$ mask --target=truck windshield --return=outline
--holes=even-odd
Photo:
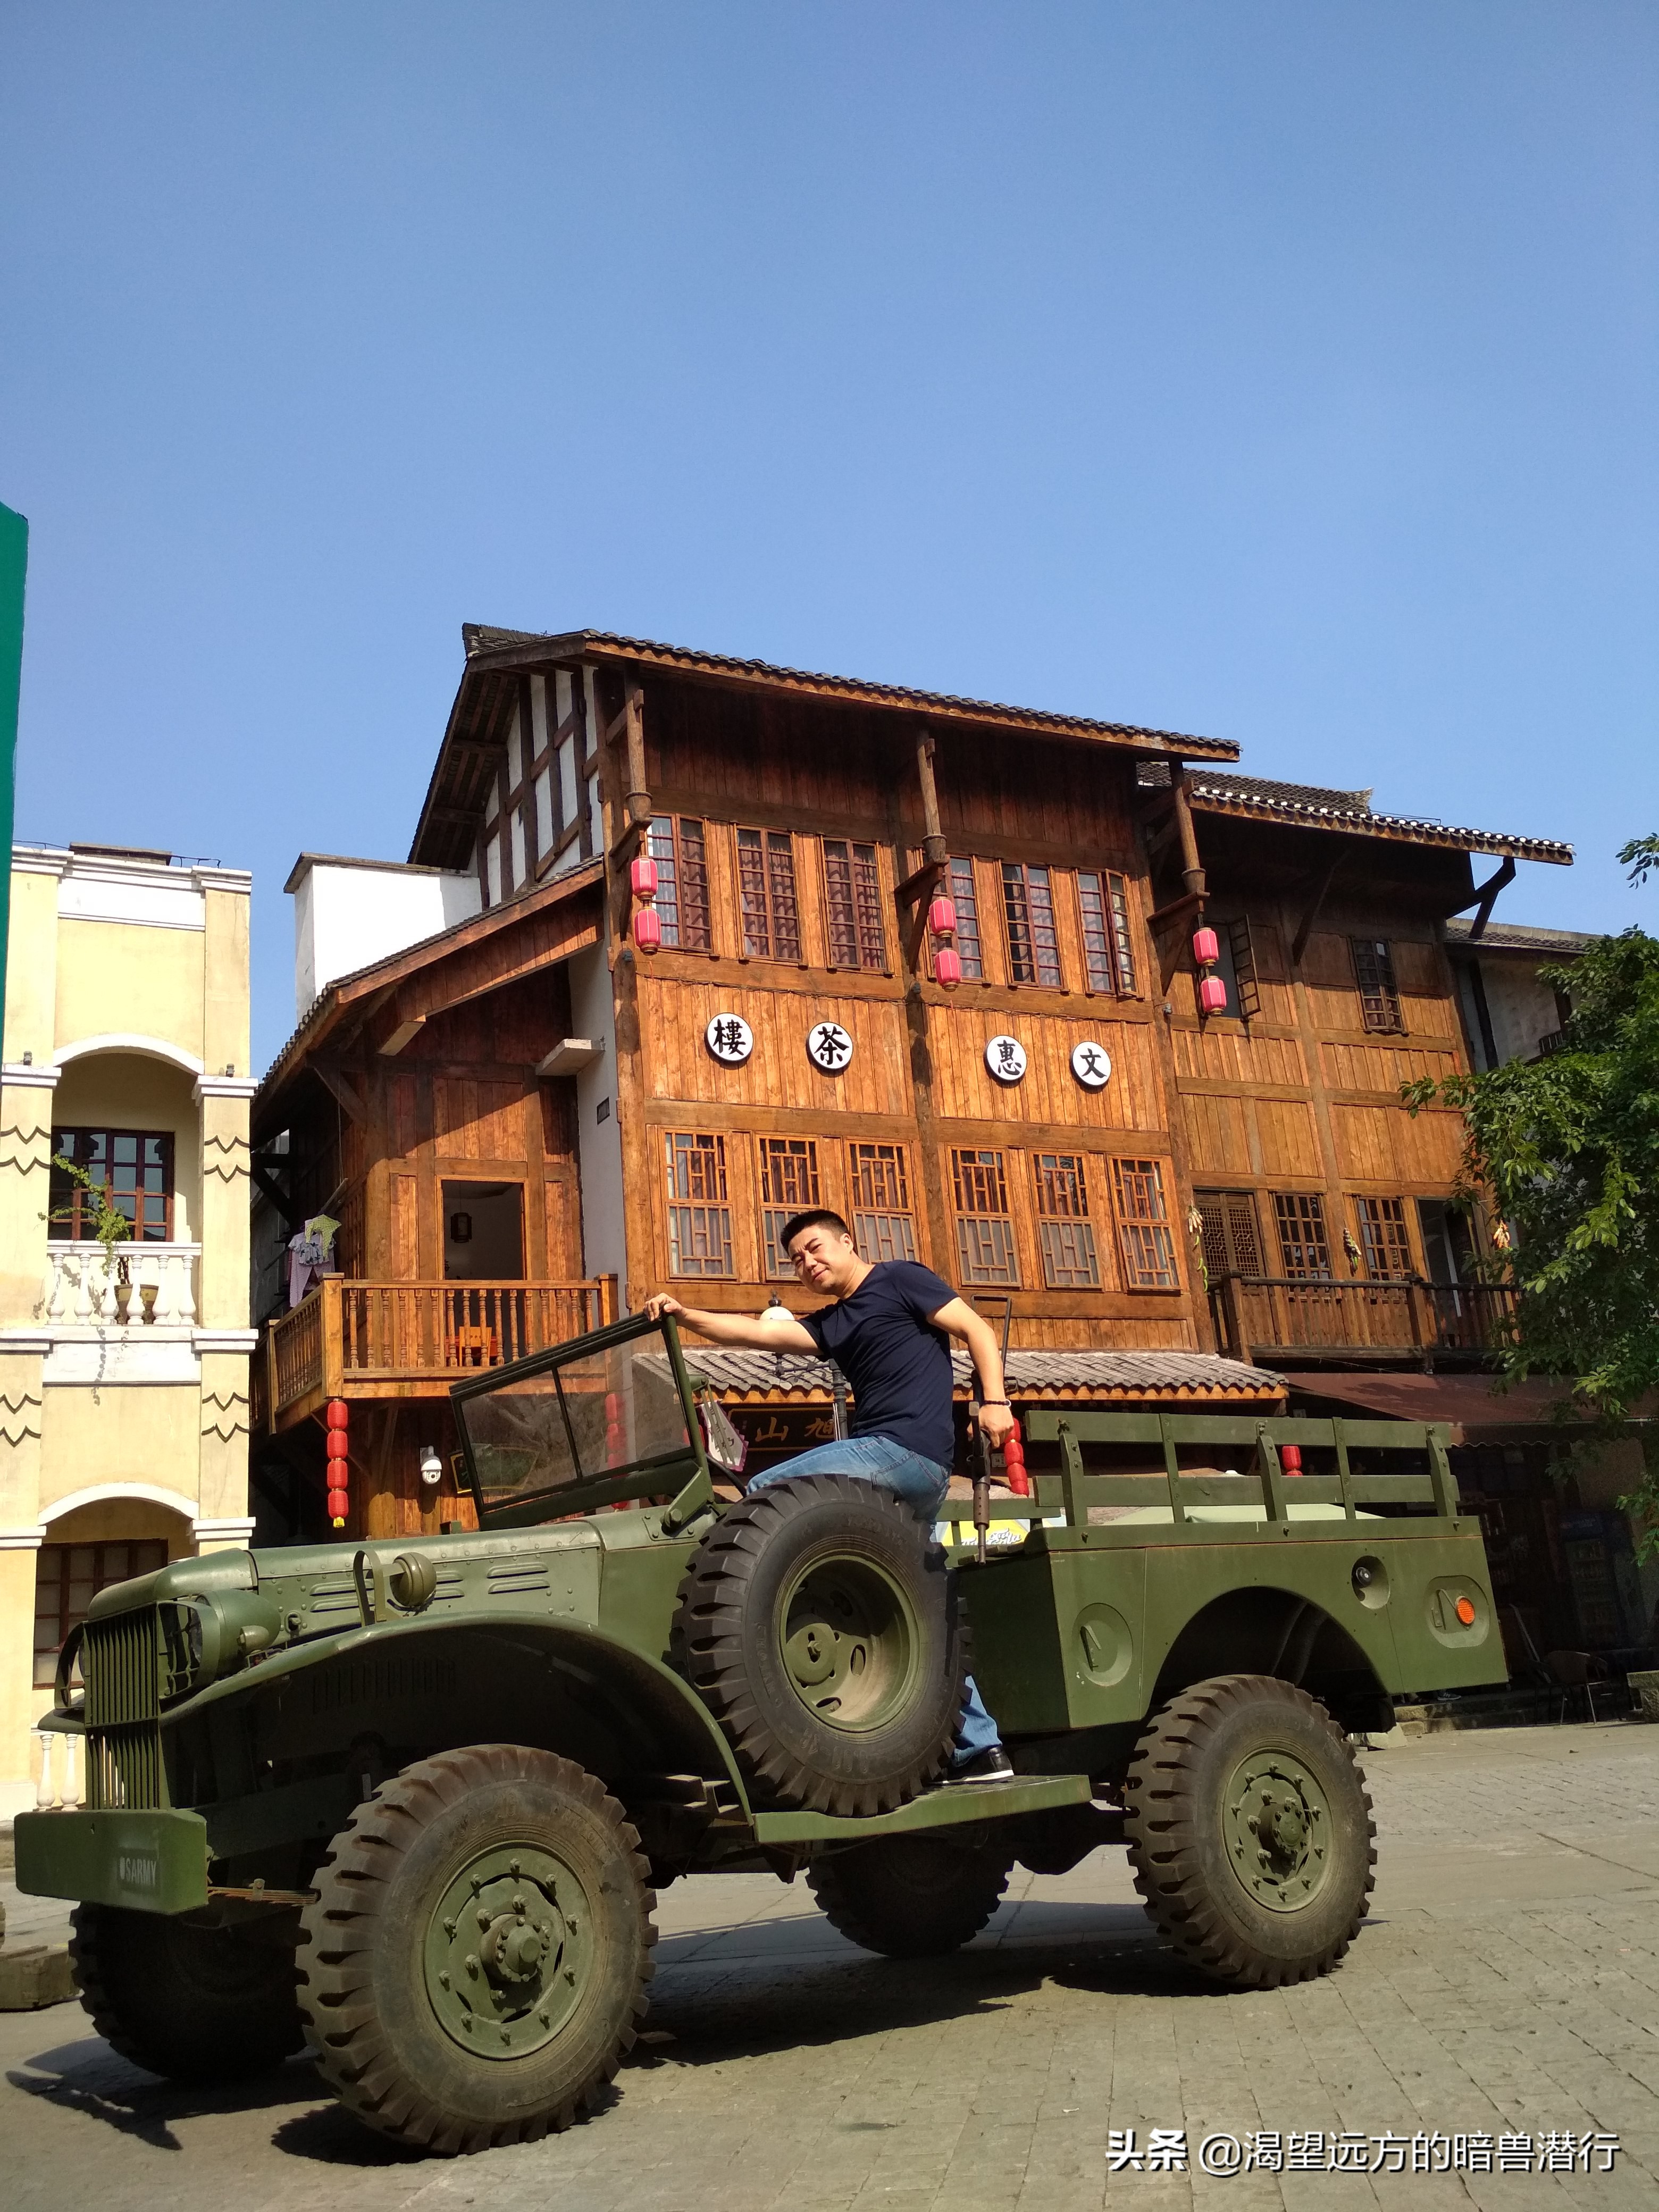
[[[580,1340],[572,1347],[538,1356],[481,1384],[461,1386],[453,1399],[483,1515],[580,1485],[612,1481],[635,1469],[696,1454],[680,1384],[662,1332],[649,1325],[622,1342]]]

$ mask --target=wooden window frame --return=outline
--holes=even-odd
[[[70,1630],[86,1619],[93,1596],[114,1583],[154,1571],[168,1563],[169,1545],[165,1538],[143,1537],[85,1543],[52,1542],[40,1544],[36,1554],[32,1680],[34,1689],[51,1687],[55,1680],[58,1654]],[[92,1554],[91,1588],[85,1607],[76,1607],[70,1600],[76,1582],[70,1571],[75,1553]],[[50,1563],[58,1568],[56,1616],[50,1616],[42,1610],[43,1588],[42,1569]],[[53,1619],[58,1636],[49,1650],[40,1642],[41,1624],[49,1618]],[[145,1563],[136,1565],[132,1554],[145,1553]],[[118,1552],[123,1555],[118,1565],[107,1556]]]
[[[1268,1273],[1262,1261],[1263,1245],[1255,1192],[1247,1189],[1195,1188],[1193,1194],[1202,1224],[1200,1237],[1207,1277],[1212,1283],[1225,1276],[1261,1277]],[[1248,1249],[1239,1233],[1241,1218],[1248,1225]]]
[[[726,1133],[695,1130],[664,1130],[665,1208],[665,1225],[668,1276],[674,1280],[732,1281],[739,1280]],[[704,1160],[712,1163],[714,1190],[694,1191],[689,1172],[682,1177],[681,1166]],[[711,1223],[723,1228],[723,1250],[726,1266],[706,1265]],[[703,1254],[686,1251],[684,1232],[697,1216],[704,1217],[701,1224]]]
[[[963,981],[983,983],[987,979],[975,866],[972,856],[952,856],[948,860],[945,883],[957,911],[957,926],[953,942],[961,965]]]
[[[647,829],[647,850],[659,866],[659,887],[656,903],[662,930],[663,949],[703,954],[713,954],[712,910],[708,878],[707,821],[702,817],[661,815],[653,817]],[[686,920],[697,915],[700,902],[701,919],[688,939]]]
[[[1351,937],[1348,941],[1356,987],[1360,999],[1362,1028],[1370,1033],[1404,1035],[1407,1031],[1389,941],[1370,938]]]
[[[793,832],[750,824],[735,826],[734,848],[740,958],[804,965],[801,908]],[[758,896],[763,910],[764,939],[757,939],[750,928],[750,899]],[[758,882],[746,881],[745,852],[759,853]],[[787,900],[781,896],[781,869],[787,869]],[[780,908],[787,904],[787,930],[793,933],[793,944],[789,943]]]
[[[963,1289],[1023,1289],[1018,1236],[1012,1204],[1012,1185],[1007,1171],[1007,1155],[1002,1147],[954,1145],[949,1147],[958,1276]],[[994,1224],[1000,1234],[981,1238],[979,1257],[974,1252],[975,1224]],[[982,1256],[994,1244],[1002,1249],[1004,1272],[994,1272]],[[1000,1201],[995,1205],[974,1203],[975,1187],[980,1177],[994,1179],[984,1183],[985,1195]]]
[[[910,1179],[906,1145],[897,1140],[850,1139],[846,1140],[847,1202],[844,1211],[861,1256],[873,1263],[886,1260],[916,1260],[919,1256],[915,1213],[910,1193]],[[890,1178],[896,1188],[888,1194],[899,1201],[887,1206],[876,1201],[873,1179],[878,1175],[884,1182]],[[872,1203],[861,1203],[865,1188],[871,1190]],[[896,1227],[903,1232],[896,1238],[891,1233]],[[873,1235],[866,1225],[876,1224]]]
[[[140,1150],[152,1142],[161,1146],[164,1188],[161,1194],[161,1234],[153,1236],[140,1227],[135,1188],[132,1242],[137,1244],[173,1242],[176,1221],[175,1139],[173,1133],[96,1125],[63,1125],[52,1130],[52,1150],[54,1159],[61,1152],[75,1158],[78,1165],[88,1166],[86,1159],[75,1151],[74,1140],[104,1139],[106,1169],[117,1138],[135,1139]],[[50,1173],[47,1231],[48,1243],[91,1242],[96,1229],[83,1223],[82,1215],[89,1209],[93,1194],[52,1166]],[[106,1173],[103,1188],[109,1198],[117,1195],[113,1178]],[[58,1218],[65,1206],[70,1210],[68,1222]]]
[[[850,837],[820,838],[827,964],[831,969],[885,974],[890,970],[879,846]],[[837,884],[837,865],[844,872],[844,880]]]
[[[756,1140],[757,1178],[759,1187],[763,1278],[771,1282],[796,1280],[793,1266],[778,1240],[782,1226],[793,1215],[823,1205],[817,1139],[774,1133],[760,1135]],[[786,1179],[793,1179],[793,1164],[800,1161],[799,1188],[792,1194],[782,1188]],[[788,1178],[774,1171],[781,1161],[792,1164]]]
[[[1331,1262],[1329,1230],[1325,1216],[1323,1194],[1305,1192],[1278,1192],[1272,1194],[1280,1276],[1284,1279],[1312,1282],[1328,1282],[1336,1279]],[[1322,1264],[1310,1267],[1298,1264],[1292,1249],[1303,1253],[1318,1253]]]
[[[1047,865],[1004,860],[1000,863],[1005,945],[1011,986],[1062,992],[1066,987],[1054,890],[1054,870]],[[1052,979],[1042,972],[1043,962],[1039,951],[1039,926],[1034,916],[1038,905],[1046,910],[1046,939],[1049,949]],[[1023,954],[1019,948],[1021,932],[1027,949]],[[1020,974],[1022,963],[1031,971]]]
[[[1177,1246],[1170,1214],[1164,1181],[1164,1162],[1156,1158],[1114,1157],[1110,1163],[1110,1188],[1126,1289],[1133,1292],[1176,1296],[1182,1290]]]
[[[1036,1152],[1030,1155],[1034,1181],[1038,1260],[1047,1290],[1066,1291],[1099,1291],[1104,1287],[1101,1262],[1090,1208],[1086,1154]],[[1068,1250],[1085,1255],[1082,1267],[1066,1256]]]
[[[1139,995],[1127,879],[1122,872],[1104,868],[1075,872],[1079,933],[1086,992],[1130,999]],[[1091,897],[1097,911],[1091,916],[1090,904]]]
[[[1412,1249],[1407,1201],[1403,1196],[1356,1195],[1353,1204],[1359,1231],[1359,1243],[1366,1280],[1401,1283],[1419,1274]],[[1382,1209],[1396,1209],[1391,1215]],[[1391,1257],[1399,1264],[1389,1264]]]

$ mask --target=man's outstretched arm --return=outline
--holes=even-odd
[[[653,1320],[666,1316],[711,1342],[739,1347],[798,1352],[818,1356],[818,1346],[810,1333],[796,1320],[775,1320],[763,1323],[751,1316],[721,1313],[689,1308],[668,1294],[659,1293],[648,1297],[645,1310]]]
[[[1007,1395],[998,1339],[990,1326],[960,1297],[953,1298],[928,1317],[933,1324],[964,1341],[973,1359],[980,1388],[982,1428],[992,1448],[999,1448],[1015,1425],[1012,1412],[1005,1401]]]

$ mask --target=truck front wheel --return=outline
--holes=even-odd
[[[295,1999],[293,1925],[264,1941],[236,1931],[199,1927],[161,1915],[82,1903],[72,1914],[71,1961],[82,2002],[97,2030],[121,2056],[163,2077],[195,2084],[231,2081],[274,2067],[301,2048],[304,2036]]]
[[[982,1929],[1001,1902],[1013,1861],[1012,1849],[985,1839],[980,1831],[972,1843],[919,1834],[880,1838],[818,1856],[809,1865],[808,1882],[821,1909],[836,1929],[861,1948],[896,1959],[940,1956],[962,1948]]]
[[[600,1782],[568,1760],[523,1747],[485,1744],[442,1753],[410,1765],[380,1787],[333,1841],[301,1923],[300,2003],[319,2068],[346,2107],[378,2132],[441,2153],[471,2152],[538,2137],[568,2126],[597,2102],[635,2039],[652,1969],[653,1897],[636,1834]]]
[[[1348,1743],[1323,1707],[1300,1689],[1274,1678],[1236,1675],[1204,1681],[1179,1695],[1154,1717],[1140,1740],[1126,1781],[1127,1836],[1136,1884],[1152,1921],[1185,1960],[1212,1978],[1238,1988],[1271,1988],[1328,1973],[1346,1953],[1367,1912],[1376,1859],[1370,1801]]]

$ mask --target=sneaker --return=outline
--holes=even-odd
[[[1005,1749],[998,1746],[955,1761],[944,1777],[947,1784],[981,1784],[1011,1782],[1016,1778],[1014,1765]]]

